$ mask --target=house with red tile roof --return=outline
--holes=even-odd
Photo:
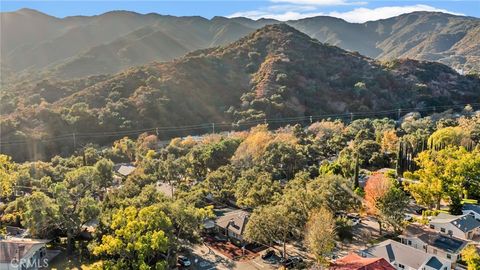
[[[333,270],[395,270],[395,268],[383,258],[365,258],[358,255],[354,253],[350,253],[350,254],[335,261],[335,263],[328,269]]]

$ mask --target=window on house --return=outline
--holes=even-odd
[[[432,229],[435,229],[435,226],[434,225],[430,225],[431,230]]]
[[[448,254],[446,255],[447,259],[451,259],[451,254],[446,253]]]
[[[451,235],[453,234],[453,231],[452,230],[448,230],[448,234]]]
[[[410,240],[408,240],[408,245],[412,246],[410,245],[412,245],[412,241]]]
[[[400,264],[398,264],[399,268],[404,269],[406,267],[404,265]]]
[[[440,230],[443,234],[444,232],[445,234],[446,230],[445,228],[441,228]]]

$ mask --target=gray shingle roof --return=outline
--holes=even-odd
[[[480,214],[480,205],[472,204],[464,204],[463,206],[463,210],[469,210],[475,212],[475,213]]]
[[[432,258],[437,256],[426,253],[421,250],[419,250],[392,240],[386,240],[364,251],[364,253],[374,257],[380,257],[385,259],[391,263],[399,263],[403,265],[418,269]],[[448,265],[452,263],[447,260],[439,258],[435,258],[443,265]]]
[[[235,210],[233,211],[216,212],[218,216],[215,222],[216,225],[222,228],[230,230],[230,231],[239,235],[242,235],[248,221],[250,214],[243,210]]]
[[[480,221],[476,220],[473,216],[468,214],[464,215],[457,216],[441,213],[439,215],[431,220],[431,222],[438,223],[450,223],[459,229],[464,232],[468,232],[476,228],[480,227]]]
[[[441,270],[439,269],[441,269],[443,264],[435,257],[432,257],[426,264],[426,265],[435,269]]]
[[[440,234],[436,231],[425,227],[419,224],[409,224],[405,229],[401,237],[409,238],[412,237],[419,239],[425,243],[429,245],[445,251],[451,253],[459,253],[468,242],[464,240],[448,235]]]

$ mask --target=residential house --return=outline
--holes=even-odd
[[[451,265],[455,266],[461,255],[462,251],[468,243],[467,241],[444,234],[440,234],[432,229],[428,229],[418,224],[410,224],[405,230],[403,234],[399,236],[401,243],[415,248],[436,256],[453,261]]]
[[[136,167],[129,163],[120,163],[114,165],[114,169],[115,173],[122,177],[126,177],[135,171]]]
[[[48,266],[47,252],[45,247],[49,240],[41,240],[21,238],[9,238],[0,240],[0,270],[34,270],[43,268]]]
[[[463,214],[468,214],[472,215],[475,219],[480,221],[480,205],[472,204],[464,204],[462,210]]]
[[[383,258],[398,270],[452,270],[452,262],[435,255],[430,254],[393,240],[387,240],[361,252],[361,255],[365,257]]]
[[[228,238],[229,240],[238,245],[242,245],[245,243],[243,235],[250,215],[250,213],[243,210],[222,209],[214,211],[217,215],[215,222],[215,226],[217,231]]]
[[[350,253],[350,254],[335,261],[328,269],[331,270],[394,270],[397,269],[388,262],[383,258],[365,258],[358,255],[354,253]]]
[[[476,220],[473,216],[469,214],[457,216],[441,213],[438,216],[434,217],[430,220],[430,228],[435,230],[441,233],[456,237],[457,238],[469,240],[473,239],[477,235],[479,235],[480,229],[480,221]]]

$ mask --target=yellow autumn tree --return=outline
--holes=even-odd
[[[382,151],[387,152],[393,153],[397,151],[399,139],[397,135],[396,134],[395,130],[391,129],[393,130],[387,130],[383,132],[381,143]]]
[[[232,158],[233,163],[239,164],[247,166],[253,164],[253,162],[263,155],[268,145],[272,141],[273,137],[269,131],[267,125],[258,125],[250,130],[248,135],[242,143],[240,144]]]
[[[13,194],[13,189],[15,182],[16,176],[17,178],[18,172],[14,169],[16,168],[16,164],[15,163],[11,161],[11,157],[9,156],[0,154],[0,196],[2,200],[3,201]]]

